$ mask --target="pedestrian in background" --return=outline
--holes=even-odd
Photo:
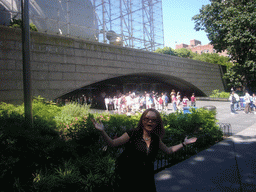
[[[176,94],[172,94],[172,102],[174,113],[177,109],[177,103]]]
[[[249,97],[251,97],[248,92],[247,90],[246,93],[244,97],[246,105],[245,103],[245,107],[244,112],[245,113],[247,114],[252,112],[250,104],[251,100],[251,98]]]
[[[189,100],[187,97],[188,96],[184,96],[183,101],[182,99],[183,108],[188,106],[187,105],[187,104]]]
[[[240,105],[240,98],[238,94],[234,92],[234,96],[236,100],[236,104],[235,102],[234,107],[235,111],[239,110],[240,111],[241,110]]]
[[[176,101],[177,99],[177,109],[180,110],[181,110],[181,105],[180,107],[181,103],[181,97],[180,92],[177,92]]]
[[[191,105],[192,107],[196,107],[196,100],[194,92],[191,97]]]
[[[167,95],[167,93],[165,93],[164,100],[164,108],[167,112],[168,109],[168,107],[169,97]]]
[[[109,109],[109,97],[107,95],[104,100],[105,100],[105,105],[107,112]]]
[[[234,106],[236,103],[236,99],[234,95],[234,91],[232,91],[230,95],[229,100],[231,101],[230,105],[231,109],[231,114],[236,114],[236,112],[234,108]]]
[[[253,110],[255,115],[256,113],[256,96],[254,93],[252,96],[252,112]]]
[[[161,112],[163,109],[163,100],[161,96],[159,96],[158,100],[159,104],[159,108]]]

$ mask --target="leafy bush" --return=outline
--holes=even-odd
[[[90,107],[89,105],[82,105],[75,103],[70,103],[66,105],[61,107],[61,111],[59,113],[55,114],[55,121],[59,124],[61,123],[65,125],[68,125],[75,121],[80,120],[84,117],[88,115]]]
[[[218,88],[217,90],[213,90],[211,95],[210,96],[210,97],[221,98],[229,98],[230,94],[229,92],[219,92]]]
[[[196,137],[198,138],[197,142],[186,147],[188,149],[179,151],[172,155],[171,160],[172,158],[172,165],[181,161],[203,150],[208,148],[217,142],[222,140],[223,134],[216,124],[217,120],[216,121],[215,115],[216,115],[214,111],[209,111],[202,108],[195,110],[196,109],[191,109],[192,114],[180,112],[172,113],[167,115],[163,115],[164,128],[166,132],[164,137],[162,140],[167,146],[171,146],[176,145],[184,141],[185,136],[192,137]],[[157,158],[160,159],[162,158],[164,154],[160,152]]]
[[[45,192],[50,191],[68,191],[66,190],[73,191],[77,191],[81,189],[84,184],[85,181],[80,173],[78,168],[74,163],[69,160],[62,165],[57,168],[54,169],[53,173],[39,171],[38,173],[34,173],[33,186],[34,190],[39,191]]]
[[[13,28],[22,28],[22,20],[20,19],[12,19],[10,22],[10,27]],[[30,31],[38,31],[35,25],[36,24],[30,23]]]
[[[1,178],[6,187],[12,191],[61,191],[69,189],[73,191],[97,191],[106,190],[110,191],[114,184],[115,178],[114,170],[116,157],[121,153],[122,148],[108,148],[101,138],[99,133],[94,127],[90,119],[93,117],[104,122],[105,129],[111,138],[119,137],[128,130],[136,126],[142,114],[138,114],[128,117],[124,115],[104,113],[100,114],[91,114],[89,110],[89,106],[82,106],[75,103],[60,107],[52,103],[45,102],[43,98],[38,97],[33,100],[34,127],[30,129],[25,126],[23,105],[19,106],[3,103],[0,106],[0,143],[1,155],[0,160]],[[193,155],[222,139],[222,133],[217,126],[213,112],[202,109],[193,110],[191,114],[184,114],[180,112],[169,114],[161,114],[162,116],[166,133],[163,139],[164,143],[168,146],[175,145],[183,141],[186,135],[198,137],[198,141],[191,145],[187,146],[188,149],[186,155],[182,150],[178,156],[172,156],[175,162],[180,162],[186,156]],[[158,157],[161,158],[161,152]]]

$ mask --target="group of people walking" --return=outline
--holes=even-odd
[[[122,94],[113,97],[107,96],[105,98],[105,102],[106,110],[115,110],[120,113],[134,112],[138,112],[143,110],[146,109],[153,108],[160,111],[164,111],[168,110],[168,103],[170,103],[171,102],[173,107],[173,111],[182,110],[183,108],[188,106],[189,99],[185,95],[182,99],[180,92],[176,93],[173,89],[169,96],[168,94],[163,92],[160,94],[156,93],[153,91],[150,93],[145,92],[144,94],[137,95],[134,93],[129,92],[126,95]],[[191,97],[191,106],[195,107],[196,103],[196,100],[194,92]]]
[[[239,110],[244,109],[244,113],[249,114],[247,113],[252,113],[256,114],[256,97],[254,93],[253,92],[252,96],[246,91],[244,96],[243,97],[239,97],[239,95],[233,91],[232,91],[230,95],[229,99],[231,103],[231,114],[237,114],[236,110],[237,111],[241,111]]]

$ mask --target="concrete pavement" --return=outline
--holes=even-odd
[[[158,192],[175,191],[179,192],[188,191],[194,192],[203,191],[220,191],[249,192],[256,191],[256,114],[244,114],[243,111],[238,111],[237,115],[231,115],[229,102],[203,101],[197,101],[197,107],[202,107],[206,105],[212,105],[217,107],[217,114],[216,116],[220,123],[231,123],[233,130],[233,135],[229,137],[208,149],[198,153],[198,154],[182,162],[160,172],[155,175],[156,186]]]

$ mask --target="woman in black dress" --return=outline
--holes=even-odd
[[[168,154],[174,153],[186,145],[196,142],[197,138],[194,137],[189,139],[185,138],[184,142],[180,144],[171,147],[167,147],[162,141],[161,139],[164,135],[164,129],[161,117],[158,111],[151,108],[144,111],[136,128],[126,132],[121,136],[117,138],[112,140],[107,134],[104,130],[104,126],[101,122],[97,123],[94,118],[92,121],[96,129],[100,130],[104,139],[109,146],[114,147],[125,145],[125,149],[121,155],[117,158],[116,165],[116,172],[118,176],[116,181],[116,185],[115,192],[131,191],[132,192],[142,191],[149,192],[156,192],[154,177],[154,162],[159,149],[163,151]]]

